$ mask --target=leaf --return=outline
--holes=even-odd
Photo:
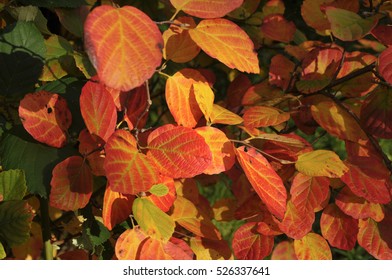
[[[209,217],[198,208],[189,200],[179,195],[178,195],[174,203],[172,212],[171,216],[173,220],[186,229],[191,232],[198,236],[203,237],[214,240],[220,240],[221,236],[219,232],[212,222],[210,217]]]
[[[122,91],[120,92],[118,98],[119,103],[125,104],[125,108],[126,114],[124,115],[124,119],[127,123],[129,129],[131,130],[135,128],[134,126],[138,124],[138,128],[141,129],[145,126],[148,118],[148,114],[144,114],[144,113],[146,110],[148,102],[147,97],[147,89],[146,85],[141,85],[143,86],[138,87],[127,93],[125,93],[125,98]],[[123,105],[118,106],[120,111],[123,110]],[[124,103],[122,100],[124,97]]]
[[[51,190],[49,198],[50,204],[53,207],[67,211],[71,210],[72,211],[85,207],[89,201],[93,190],[93,178],[89,168],[82,157],[78,156],[72,156],[56,165],[52,172],[51,186]]]
[[[83,5],[87,5],[85,0],[20,0],[18,1],[22,3],[25,5],[30,5],[42,7],[51,8],[63,7],[66,8],[75,8]]]
[[[192,40],[189,34],[189,30],[177,25],[188,25],[187,28],[196,28],[196,23],[192,17],[180,17],[171,24],[169,28],[163,34],[164,46],[163,51],[163,55],[164,59],[169,60],[178,63],[185,63],[190,61],[196,57],[199,54],[200,50],[199,46]]]
[[[303,210],[297,209],[291,200],[288,200],[287,205],[287,209],[284,216],[282,222],[278,223],[280,230],[284,232],[288,237],[295,239],[300,239],[302,238],[311,231],[313,223],[315,219],[315,215],[313,211]]]
[[[54,10],[62,26],[71,33],[79,38],[83,37],[83,28],[84,22],[90,10],[90,6],[84,5],[73,9],[62,8],[58,8]]]
[[[247,106],[257,105],[268,106],[274,106],[278,101],[282,101],[284,97],[282,90],[278,88],[274,87],[269,84],[268,80],[267,80],[252,86],[247,90],[243,97],[242,101],[242,105]]]
[[[231,169],[235,163],[235,156],[234,147],[223,131],[213,127],[204,127],[200,127],[195,129],[198,134],[202,136],[209,147],[212,153],[212,161],[210,165],[202,172],[210,175],[213,174],[217,174]]]
[[[190,36],[202,50],[212,57],[215,58],[233,70],[235,68],[242,72],[252,73],[256,74],[260,72],[258,60],[253,43],[245,32],[238,26],[229,20],[223,19],[213,19],[209,20],[202,20],[195,29],[189,30]],[[236,43],[241,40],[241,44]]]
[[[160,175],[160,183],[157,184],[152,186],[152,188],[148,191],[152,194],[151,195],[146,197],[151,201],[164,212],[168,212],[173,204],[176,198],[176,190],[174,180],[171,178]]]
[[[88,81],[82,89],[82,92],[80,96],[80,107],[82,116],[87,128],[91,134],[96,135],[105,140],[106,142],[115,129],[117,120],[117,112],[115,104],[110,94],[104,85],[94,80]]]
[[[0,201],[18,200],[22,200],[25,195],[27,191],[26,181],[25,178],[25,174],[23,170],[16,169],[14,170],[9,170],[0,172],[0,194],[2,198]]]
[[[362,197],[369,201],[369,202],[386,204],[391,202],[390,186],[390,179],[388,178],[378,179],[364,173],[360,168],[355,165],[347,164],[348,168],[348,172],[341,177],[341,179],[350,189],[356,196]]]
[[[33,91],[36,83],[43,69],[43,62],[46,50],[43,37],[35,25],[31,22],[18,21],[14,24],[8,25],[0,34],[0,81],[1,95],[12,96],[20,96]]]
[[[263,106],[254,106],[245,110],[243,117],[244,121],[244,125],[249,128],[255,128],[273,126],[280,124],[289,120],[290,118],[290,113],[284,112],[276,108]]]
[[[232,253],[226,241],[222,240],[213,240],[197,237],[192,237],[190,240],[190,245],[192,250],[196,256],[196,260],[226,260],[232,258]]]
[[[102,212],[103,224],[111,231],[114,227],[114,226],[124,221],[128,218],[132,211],[132,205],[134,200],[134,196],[127,194],[122,194],[118,192],[113,191],[109,185],[107,185],[105,191],[103,201],[103,207]]]
[[[161,64],[163,41],[162,36],[156,24],[148,16],[138,9],[131,6],[126,6],[119,8],[104,5],[96,8],[87,16],[84,27],[85,48],[93,64],[97,71],[100,81],[112,88],[127,91],[140,86],[154,74],[156,68]]]
[[[306,24],[315,29],[317,33],[323,35],[327,35],[330,28],[330,23],[324,13],[321,9],[322,5],[331,3],[335,0],[304,0],[301,7],[301,14]]]
[[[236,125],[242,123],[243,121],[242,117],[241,117],[234,113],[217,104],[213,104],[213,108],[211,113],[210,120],[211,124],[219,124]]]
[[[392,39],[390,35],[392,31],[392,25],[380,25],[372,29],[371,34],[379,41],[383,44],[386,45],[392,45]]]
[[[173,76],[169,77],[166,83],[166,92],[165,90],[166,101],[170,111],[178,125],[181,125],[187,127],[195,127],[198,121],[199,121],[203,114],[198,105],[192,85],[198,82],[207,83],[206,79],[199,71],[189,68],[185,68],[175,73]]]
[[[332,260],[332,254],[327,242],[323,237],[315,233],[309,233],[301,239],[297,240],[294,240],[294,248],[296,256],[300,260]]]
[[[190,15],[201,18],[217,18],[222,17],[240,6],[243,2],[243,0],[221,0],[209,1],[207,2],[203,0],[170,0],[171,4],[176,8],[177,12],[182,11]]]
[[[272,14],[265,17],[262,24],[261,29],[262,33],[268,38],[279,42],[288,43],[293,40],[296,31],[296,27],[294,23],[286,20],[282,15],[276,14]]]
[[[172,237],[166,244],[163,244],[163,248],[166,254],[167,254],[174,260],[193,260],[194,253],[193,252],[187,243],[183,240]]]
[[[106,173],[104,169],[105,153],[103,150],[105,143],[101,138],[90,134],[87,129],[83,129],[80,133],[78,138],[79,144],[79,152],[83,157],[87,159],[89,167],[91,168],[91,172],[96,176],[106,176]]]
[[[356,219],[364,219],[371,218],[378,222],[384,219],[384,215],[383,208],[381,204],[372,203],[363,198],[357,196],[351,191],[349,187],[345,186],[338,194],[335,198],[335,204],[346,214]]]
[[[241,6],[229,13],[228,16],[232,18],[242,20],[250,17],[257,9],[260,3],[260,0],[244,0]]]
[[[340,159],[338,155],[331,151],[325,150],[318,150],[314,151],[308,152],[302,154],[298,156],[298,160],[295,164],[296,169],[300,172],[306,175],[311,176],[325,176],[331,178],[339,178],[345,174],[349,170],[346,166]]]
[[[360,39],[366,35],[374,28],[377,23],[377,18],[375,17],[363,18],[354,12],[343,9],[332,7],[328,7],[325,9],[325,13],[328,19],[331,24],[331,30],[334,36],[343,41],[354,41]]]
[[[286,210],[286,204],[287,194],[284,186],[282,180],[274,170],[268,161],[252,147],[247,150],[243,146],[236,149],[237,158],[249,181],[261,199],[266,205],[269,211],[279,219],[282,219]]]
[[[33,211],[31,207],[26,201],[21,200],[13,201],[8,201],[0,202],[0,239],[5,242],[11,247],[24,243],[30,236],[30,232],[31,222],[34,216]]]
[[[373,256],[378,259],[388,260],[392,259],[392,239],[390,227],[392,220],[391,210],[389,206],[387,209],[385,218],[380,222],[378,223],[371,219],[371,218],[359,220],[358,244],[362,247]]]
[[[164,184],[160,183],[160,184],[153,185],[149,191],[150,193],[159,197],[164,196],[169,193],[169,191],[168,187]]]
[[[7,255],[1,242],[0,243],[0,260],[5,258]]]
[[[196,131],[186,127],[175,126],[170,124],[166,124],[156,129],[149,135],[147,149],[148,147],[147,157],[155,163],[158,169],[163,175],[175,178],[191,178],[203,172],[212,163],[212,155],[210,150],[203,137],[199,135]]]
[[[16,259],[23,260],[28,260],[30,259],[37,260],[41,258],[42,250],[44,246],[43,242],[42,233],[42,229],[39,223],[35,222],[31,223],[30,235],[28,240],[22,244],[13,247],[12,249],[12,253],[15,257]]]
[[[232,245],[234,254],[237,260],[261,260],[268,256],[272,251],[274,243],[273,236],[267,236],[259,234],[255,230],[256,225],[256,222],[247,223],[238,228],[234,234]]]
[[[370,133],[377,137],[391,139],[392,137],[392,111],[391,107],[392,101],[392,89],[389,87],[384,87],[380,86],[367,96],[361,108],[360,118],[361,122]],[[391,57],[392,60],[392,54]],[[392,72],[392,66],[391,69]]]
[[[72,121],[72,117],[65,100],[59,95],[44,91],[39,91],[39,92],[27,94],[20,102],[19,109],[19,115],[24,127],[35,140],[57,148],[63,147],[66,144],[67,138],[66,130],[70,127]]]
[[[198,82],[193,84],[192,87],[195,97],[200,109],[202,112],[206,120],[209,122],[212,113],[215,95],[209,85],[205,83]]]
[[[116,242],[115,249],[115,253],[116,257],[120,260],[137,260],[139,251],[138,249],[143,240],[145,240],[149,237],[138,227],[133,228],[125,230],[119,237]]]
[[[271,260],[297,260],[297,256],[295,255],[294,246],[293,242],[287,241],[282,241],[276,245],[273,251],[271,256]]]
[[[321,232],[323,236],[329,243],[332,246],[340,249],[349,251],[353,249],[355,245],[357,240],[358,226],[358,220],[346,215],[334,204],[329,204],[324,210],[321,216],[320,222]]]
[[[269,72],[269,83],[276,86],[281,88],[283,90],[287,90],[290,86],[290,82],[294,73],[295,68],[295,64],[285,56],[281,55],[282,54],[278,54],[273,57],[272,56]]]
[[[134,217],[143,231],[149,236],[155,239],[163,241],[168,241],[174,232],[175,224],[174,220],[151,202],[150,200],[143,198],[136,198],[132,206],[133,212]]]
[[[328,178],[322,177],[312,177],[305,175],[301,173],[297,173],[294,178],[290,189],[291,199],[296,208],[302,211],[314,211],[328,198],[329,190],[329,182]]]

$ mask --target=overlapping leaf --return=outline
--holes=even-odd
[[[174,178],[190,178],[202,173],[212,162],[212,155],[209,147],[202,136],[192,129],[185,127],[176,126],[169,124],[158,128],[151,133],[148,138],[148,147],[147,157],[155,163],[159,171],[164,175]]]
[[[205,83],[198,82],[193,84],[191,90],[193,90],[195,98],[206,120],[209,122],[212,114],[215,95],[209,85]]]
[[[153,188],[148,191],[152,192],[152,194],[146,198],[149,199],[158,207],[163,211],[166,212],[170,209],[174,202],[176,198],[176,191],[174,181],[171,177],[160,176],[160,183],[151,187]],[[153,194],[153,190],[154,186],[157,187],[157,186],[164,189],[165,191],[159,195],[155,191]]]
[[[288,89],[290,85],[289,84],[295,68],[295,64],[286,57],[280,54],[274,56],[271,60],[271,62],[269,72],[269,84],[277,86],[284,90]]]
[[[309,233],[301,239],[294,241],[294,248],[296,256],[300,260],[332,260],[332,254],[328,244],[326,240],[321,236],[315,233]]]
[[[139,129],[144,127],[146,123],[148,118],[148,114],[144,114],[145,111],[148,105],[147,94],[147,85],[143,85],[134,89],[128,93],[119,93],[119,99],[120,103],[123,103],[125,108],[126,114],[124,115],[124,119],[127,123],[128,127],[131,131],[137,125]],[[120,99],[125,99],[123,101]]]
[[[234,125],[239,124],[243,122],[243,118],[223,107],[219,105],[213,103],[213,107],[210,118],[210,122],[213,124],[221,124]]]
[[[392,25],[380,25],[376,27],[371,31],[371,34],[375,37],[382,43],[385,45],[392,45],[392,39],[390,35],[391,35],[392,29]]]
[[[93,178],[89,168],[82,157],[78,156],[72,156],[56,165],[52,172],[51,186],[51,190],[49,198],[50,204],[52,206],[66,211],[70,210],[74,211],[86,206],[92,194],[93,188]]]
[[[321,7],[322,5],[331,3],[334,0],[304,0],[301,7],[301,14],[304,20],[310,27],[314,28],[317,32],[318,33],[322,35],[327,35],[328,32],[326,31],[330,29],[330,24],[324,13],[322,12]]]
[[[117,112],[115,104],[112,97],[104,85],[93,79],[92,81],[88,81],[83,87],[80,97],[80,107],[82,116],[89,132],[101,138],[106,142],[115,129],[117,118]]]
[[[19,107],[19,115],[25,129],[38,141],[54,147],[59,148],[65,145],[67,140],[66,130],[71,126],[72,117],[65,100],[57,94],[44,91],[39,91],[39,92],[27,94],[21,101]]]
[[[261,199],[266,205],[270,212],[280,219],[282,219],[286,210],[286,204],[287,194],[281,178],[279,177],[270,164],[264,157],[253,148],[245,149],[245,147],[238,147],[236,151],[237,158],[248,179]]]
[[[149,158],[138,150],[136,146],[136,139],[129,132],[122,130],[116,130],[108,140],[105,146],[106,156],[104,164],[106,175],[112,190],[125,194],[136,194],[140,192],[148,191],[153,185],[159,181],[158,173],[155,167]]]
[[[263,259],[271,253],[273,248],[274,242],[273,236],[267,236],[260,234],[255,230],[256,225],[255,221],[250,223],[247,223],[238,228],[234,234],[232,244],[235,257],[240,260],[259,260]]]
[[[126,230],[119,236],[116,242],[115,248],[115,252],[116,256],[119,260],[134,260],[138,259],[138,255],[139,251],[138,249],[143,240],[145,240],[149,237],[138,227]]]
[[[79,143],[79,152],[82,156],[86,158],[93,174],[96,176],[105,176],[106,174],[105,169],[104,171],[105,152],[103,151],[103,147],[105,143],[100,137],[90,134],[86,128],[80,132],[78,139]]]
[[[290,113],[284,112],[278,109],[273,107],[259,106],[254,106],[245,110],[243,117],[244,121],[244,125],[249,128],[255,128],[273,126],[280,124],[289,120],[290,118]]]
[[[243,2],[243,0],[217,0],[213,1],[195,0],[170,0],[170,1],[177,11],[183,11],[188,14],[194,16],[202,18],[217,18],[222,17],[240,6]]]
[[[293,242],[287,241],[282,241],[276,245],[273,251],[271,256],[271,260],[297,260],[297,257],[295,253],[294,248]]]
[[[296,31],[296,27],[294,23],[286,20],[282,15],[277,14],[269,15],[263,19],[263,23],[261,27],[261,30],[266,37],[281,42],[288,43],[293,40]]]
[[[162,36],[157,26],[146,14],[134,7],[130,6],[125,6],[121,8],[115,8],[111,6],[104,5],[96,8],[89,14],[85,22],[84,29],[84,35],[86,50],[93,64],[96,69],[100,80],[109,87],[125,91],[130,90],[139,86],[154,74],[156,68],[161,64],[163,43]]]
[[[204,238],[198,237],[197,236],[190,239],[190,245],[192,250],[196,256],[196,260],[225,260],[232,259],[232,251],[225,240],[212,240]]]
[[[260,72],[257,55],[254,49],[253,43],[245,32],[238,26],[229,20],[223,19],[211,19],[209,20],[203,20],[198,24],[196,28],[189,31],[191,37],[197,44],[200,48],[210,56],[218,60],[230,68],[235,68],[242,72],[253,73],[258,73]],[[241,40],[241,44],[237,43]]]

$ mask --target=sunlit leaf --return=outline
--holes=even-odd
[[[15,200],[19,200],[23,199],[23,198],[26,193],[27,189],[24,170],[15,169],[13,170],[2,171],[0,174],[0,193],[1,197],[0,201]]]
[[[116,242],[115,248],[115,252],[116,256],[119,260],[134,260],[138,259],[138,249],[142,241],[149,237],[138,227],[134,228],[125,230],[119,237]]]
[[[321,216],[320,223],[321,231],[323,236],[329,243],[332,246],[340,249],[349,251],[353,249],[355,245],[357,240],[358,226],[358,220],[351,217],[342,212],[335,204],[329,204],[324,210]]]
[[[271,39],[277,41],[288,43],[293,40],[296,31],[296,27],[294,23],[286,20],[282,15],[276,14],[272,14],[267,16],[263,19],[263,23],[261,27],[261,30],[266,37]]]
[[[74,211],[87,205],[92,194],[93,188],[93,178],[89,168],[82,157],[78,156],[73,156],[68,158],[56,165],[52,172],[51,189],[49,200],[51,206],[67,211],[70,210]]]
[[[297,257],[294,250],[294,243],[289,241],[282,241],[276,245],[273,251],[271,256],[271,260],[297,260]]]
[[[25,129],[38,141],[54,147],[59,148],[66,144],[67,137],[66,130],[71,126],[72,117],[65,100],[57,94],[53,94],[45,91],[39,91],[39,92],[28,94],[21,100],[19,107],[19,115]]]
[[[327,7],[325,11],[326,15],[328,19],[331,24],[331,30],[334,36],[341,40],[346,41],[354,41],[360,39],[369,33],[372,29],[377,23],[377,19],[375,17],[363,18],[354,12],[343,9],[332,7]]]
[[[174,180],[170,177],[161,176],[158,184],[152,186],[152,188],[148,191],[152,194],[146,198],[149,199],[158,207],[163,211],[165,212],[169,211],[169,210],[173,204],[176,198],[176,192]]]
[[[301,239],[297,240],[294,240],[294,248],[296,256],[300,260],[332,260],[332,254],[328,244],[326,240],[321,236],[315,233],[309,233]]]
[[[194,16],[201,18],[217,18],[222,17],[240,6],[243,2],[243,0],[217,0],[213,1],[195,0],[170,0],[170,1],[177,11],[183,11],[188,14]]]
[[[148,136],[148,147],[147,157],[154,162],[161,173],[172,178],[190,178],[202,173],[212,162],[212,155],[209,147],[202,136],[201,136],[195,131],[189,128],[167,124],[156,129]]]
[[[93,80],[86,83],[82,89],[82,92],[80,96],[80,108],[83,119],[90,133],[100,137],[106,142],[115,129],[117,120],[117,112],[115,104],[110,94],[104,85],[93,79]]]
[[[262,235],[255,231],[256,223],[252,222],[253,223],[247,223],[238,228],[234,234],[232,244],[235,257],[240,260],[259,260],[263,259],[271,253],[273,248],[274,242],[273,236],[268,236]]]
[[[169,216],[160,209],[149,200],[144,198],[137,198],[133,203],[132,210],[135,219],[138,223],[141,228],[147,235],[159,240],[168,241],[174,232],[175,224],[173,218]]]
[[[243,146],[236,149],[237,158],[247,177],[255,190],[263,202],[266,204],[269,211],[280,219],[283,218],[286,208],[286,204],[287,194],[281,178],[277,174],[265,158],[253,148],[246,149]]]
[[[210,165],[202,173],[209,174],[218,174],[225,171],[231,169],[235,162],[235,154],[233,145],[224,133],[220,130],[216,128],[212,127],[201,127],[194,130],[203,137],[210,149],[212,153],[212,161]]]
[[[200,83],[194,83],[191,90],[193,90],[195,98],[199,106],[199,107],[207,121],[210,121],[211,116],[213,108],[214,100],[215,96],[212,90],[208,84],[199,82]]]
[[[280,124],[289,120],[290,118],[290,113],[284,112],[276,108],[263,106],[254,106],[245,110],[243,117],[244,121],[244,125],[249,128],[255,128],[273,126]]]
[[[223,19],[211,19],[209,20],[203,20],[198,24],[196,28],[189,31],[191,37],[197,44],[200,48],[210,56],[218,60],[227,66],[232,69],[235,68],[242,72],[253,73],[258,73],[260,72],[258,60],[253,43],[245,32],[238,26],[229,20]],[[241,40],[241,44],[237,43]]]
[[[159,180],[158,173],[150,159],[139,151],[136,146],[136,140],[132,135],[132,134],[124,130],[117,130],[108,140],[105,146],[106,156],[104,164],[106,175],[112,190],[125,194],[135,194],[147,191]]]
[[[211,113],[210,120],[212,124],[221,124],[234,125],[242,123],[243,121],[242,117],[241,117],[234,113],[226,109],[219,105],[215,104],[213,104],[213,108]]]
[[[4,247],[2,243],[0,241],[0,260],[5,258],[7,255],[4,249]]]
[[[85,22],[84,29],[84,35],[86,50],[93,64],[97,71],[100,81],[112,88],[126,91],[138,87],[153,75],[157,67],[161,64],[163,43],[162,36],[157,26],[146,14],[134,7],[130,6],[125,6],[121,8],[116,8],[106,5],[94,8],[89,14]]]

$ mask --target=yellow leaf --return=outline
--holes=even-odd
[[[213,108],[214,98],[215,97],[213,92],[208,83],[199,82],[194,84],[193,83],[193,88],[195,97],[200,109],[204,115],[204,116],[207,121],[210,121],[211,116]]]

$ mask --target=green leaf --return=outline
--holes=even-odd
[[[164,184],[155,184],[157,185],[153,185],[149,191],[150,193],[160,197],[163,196],[165,196],[169,191],[168,187]]]
[[[22,95],[34,90],[35,83],[37,82],[43,68],[43,63],[46,50],[43,37],[35,25],[31,22],[18,21],[14,24],[7,26],[0,35],[0,95]]]
[[[132,208],[134,217],[143,231],[153,238],[164,241],[168,241],[171,237],[174,232],[175,224],[174,220],[149,200],[141,198],[137,198],[134,202]]]
[[[30,228],[32,219],[34,215],[31,206],[25,201],[22,200],[18,201],[6,201],[0,203],[0,239],[5,241],[10,247],[24,243],[28,239],[30,235]]]
[[[15,200],[22,200],[27,190],[26,182],[25,177],[23,170],[17,170],[10,170],[4,171],[0,173],[0,195],[2,195],[4,201]]]
[[[351,11],[346,10],[333,7],[326,7],[326,13],[327,17],[331,24],[331,29],[334,36],[343,41],[352,41],[359,40],[370,32],[377,23],[377,19],[375,17],[365,18],[365,19],[361,17],[357,14]]]
[[[7,170],[12,169],[20,169],[24,170],[26,178],[27,186],[29,193],[37,194],[45,198],[49,195],[48,194],[51,176],[51,172],[55,165],[63,159],[72,154],[70,148],[57,149],[40,144],[31,138],[23,128],[24,127],[14,127],[11,131],[6,133],[0,144],[0,156],[3,168]]]
[[[87,4],[85,0],[19,0],[16,2],[19,2],[25,5],[31,5],[40,7],[51,8],[62,8],[60,7],[69,8],[74,8],[82,6]]]
[[[6,257],[6,253],[3,246],[1,242],[0,243],[0,259],[4,259]]]
[[[39,8],[35,6],[24,6],[16,7],[12,6],[7,8],[7,10],[16,20],[23,21],[30,21],[34,23],[39,30],[43,33],[47,35],[51,34],[47,27],[47,20],[44,16]]]

